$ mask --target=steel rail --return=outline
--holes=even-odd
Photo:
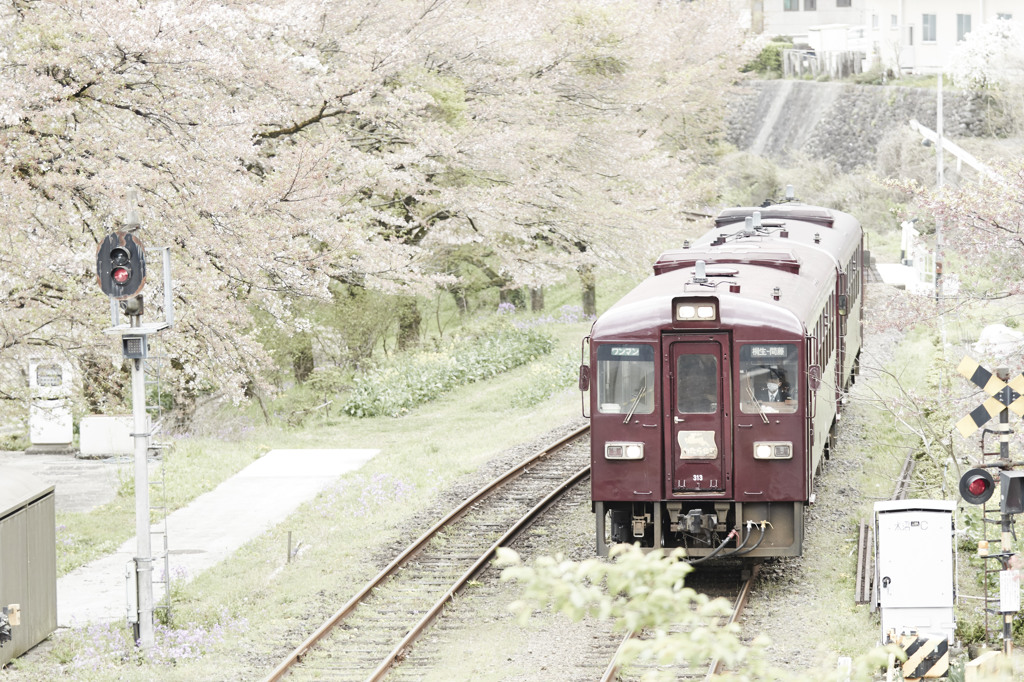
[[[729,618],[723,625],[727,626],[737,621],[748,601],[751,590],[760,570],[760,564],[755,564],[748,579],[742,585]],[[639,634],[635,630],[627,633],[619,645],[609,665],[602,676],[600,682],[614,682],[621,671],[620,654],[628,642]],[[717,657],[709,663],[708,672],[705,677],[706,682],[710,681],[713,677],[721,672],[721,661]]]
[[[471,580],[482,570],[495,554],[497,549],[509,543],[533,523],[542,512],[574,486],[589,475],[591,467],[587,466],[580,470],[564,481],[535,506],[527,512],[478,558],[474,563],[444,594],[392,651],[366,681],[377,682],[384,677],[401,654],[424,632],[440,613],[446,604]]]
[[[855,583],[855,603],[862,604],[866,603],[871,605],[871,611],[875,610],[876,586],[874,585],[875,571],[873,551],[874,539],[874,530],[873,521],[862,521],[859,527],[857,549],[857,563]],[[914,454],[913,450],[909,450],[896,482],[893,493],[889,499],[894,501],[907,499],[915,466]]]
[[[747,603],[755,581],[759,573],[760,568],[760,564],[755,564],[752,568],[750,577],[744,583],[738,596],[732,612],[725,626],[737,622]],[[720,659],[714,658],[709,666],[709,671],[705,678],[705,682],[709,682],[717,675],[721,672],[722,663]]]
[[[414,556],[445,527],[465,514],[471,507],[503,485],[526,471],[533,465],[571,441],[588,432],[590,428],[589,424],[575,430],[509,470],[480,489],[464,501],[415,540],[400,554],[294,650],[265,678],[263,682],[278,682],[307,653],[345,618],[375,589],[383,584]]]
[[[906,500],[909,492],[911,481],[915,466],[912,450],[909,450],[903,466],[897,479],[893,494],[890,499],[895,500]]]

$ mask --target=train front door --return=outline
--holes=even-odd
[[[665,452],[671,452],[672,462],[665,468],[672,475],[671,488],[675,493],[728,492],[731,487],[731,477],[726,477],[731,465],[731,433],[727,426],[731,409],[728,345],[728,337],[724,334],[703,334],[698,337],[674,339],[669,345],[670,374],[665,384],[668,395],[666,402],[671,415],[671,445]]]

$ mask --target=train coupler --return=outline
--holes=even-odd
[[[634,538],[643,538],[645,534],[646,528],[650,521],[650,515],[643,514],[641,515],[632,517],[632,533]]]

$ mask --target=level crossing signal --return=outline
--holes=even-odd
[[[991,473],[985,469],[976,468],[968,471],[962,476],[959,485],[959,491],[964,501],[973,504],[983,504],[989,500],[994,493],[995,483]]]
[[[968,415],[957,422],[956,427],[963,437],[968,437],[989,420],[1008,408],[1019,416],[1024,416],[1024,373],[1019,374],[1007,382],[997,377],[971,358],[965,356],[958,367],[958,372],[986,392],[990,397]]]
[[[128,232],[116,232],[106,235],[97,248],[97,278],[103,292],[115,300],[126,300],[139,294],[146,281],[145,251],[141,242],[135,234]]]

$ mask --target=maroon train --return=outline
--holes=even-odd
[[[581,368],[581,387],[588,391],[591,423],[592,498],[599,555],[607,555],[610,543],[638,543],[643,547],[683,547],[692,559],[799,555],[803,549],[803,508],[813,500],[814,479],[835,438],[844,393],[857,371],[860,348],[865,254],[860,223],[850,214],[791,202],[758,208],[733,208],[720,213],[711,231],[693,243],[661,255],[648,278],[596,320],[589,337],[589,364]]]

